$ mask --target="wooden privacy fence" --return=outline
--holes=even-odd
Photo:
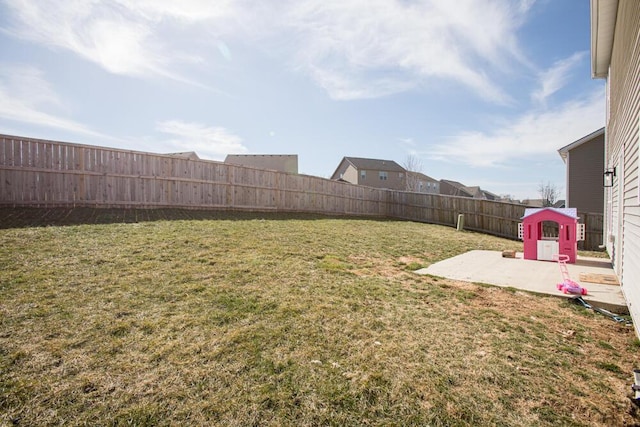
[[[578,242],[578,248],[586,250],[599,250],[600,245],[603,245],[603,214],[597,213],[585,213],[579,212],[578,215],[581,219],[581,222],[585,224],[585,240],[582,242]]]
[[[455,226],[458,214],[464,214],[466,229],[517,239],[517,225],[524,213],[525,205],[457,197],[387,190],[354,185],[316,177],[250,168],[213,161],[197,160],[172,156],[11,136],[0,134],[0,205],[8,206],[61,207],[77,206],[110,208],[114,207],[147,208],[173,207],[196,209],[226,209],[256,211],[296,212],[387,217]],[[590,214],[585,219],[587,235],[600,233],[595,247],[601,243],[602,217],[598,220]]]

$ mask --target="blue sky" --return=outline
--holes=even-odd
[[[565,167],[556,150],[604,126],[604,81],[590,78],[589,0],[276,0],[259,2],[244,0],[0,0],[0,133],[162,153],[194,150],[203,158],[222,161],[227,154],[299,154],[299,172],[329,178],[344,156],[390,159],[402,164],[412,155],[421,164],[423,173],[438,179],[449,179],[518,198],[538,198],[539,183],[550,182],[563,192]]]

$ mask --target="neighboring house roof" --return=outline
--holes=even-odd
[[[426,181],[438,182],[439,180],[432,178],[422,173],[413,171],[407,171],[407,175],[409,175],[413,177],[421,180]]]
[[[613,47],[614,33],[616,22],[618,6],[618,0],[591,0],[591,70],[593,78],[606,78],[610,64]]]
[[[332,175],[332,179],[339,179],[340,177],[339,172],[345,163],[350,164],[355,169],[359,171],[362,170],[397,172],[406,173],[407,171],[401,166],[394,161],[390,160],[373,159],[353,157],[343,157]]]
[[[524,215],[521,219],[523,219],[532,215],[538,214],[544,211],[552,211],[570,218],[574,219],[578,219],[577,212],[577,208],[556,208],[548,207],[546,208],[526,208]]]
[[[523,205],[534,207],[543,207],[545,201],[542,199],[524,199],[522,202]]]
[[[474,186],[472,187],[464,187],[468,193],[469,193],[475,198],[491,200],[497,200],[501,198],[497,195],[488,191],[482,189],[478,186]]]
[[[500,200],[501,198],[502,197],[494,193],[490,192],[486,190],[482,190],[482,191],[487,199],[490,200]]]
[[[526,206],[529,206],[533,208],[540,208],[544,207],[545,200],[541,199],[525,199],[520,203]],[[565,208],[565,200],[558,200],[553,204],[552,208]]]
[[[559,149],[558,152],[565,163],[566,163],[567,158],[569,151],[576,148],[585,143],[590,141],[595,138],[602,135],[606,131],[603,126],[602,128],[593,132],[592,133],[581,138]]]
[[[367,158],[347,157],[343,159],[352,164],[356,169],[361,170],[375,170],[379,171],[402,172],[406,172],[406,170],[401,166],[394,161],[390,160],[372,159]]]
[[[473,197],[473,194],[469,193],[465,185],[457,181],[453,181],[446,179],[441,179],[440,182],[442,184],[447,184],[455,189],[453,193],[449,195],[453,196]],[[440,185],[440,191],[442,191],[442,185]]]
[[[169,156],[183,158],[194,160],[198,160],[200,159],[196,152],[192,151],[188,152],[184,152],[168,153],[167,155]]]
[[[453,186],[457,188],[465,188],[464,184],[463,184],[459,182],[450,180],[442,179],[441,181]]]
[[[464,186],[465,190],[471,194],[474,198],[483,198],[483,194],[479,186],[471,186],[473,187]]]
[[[440,182],[447,184],[455,189],[454,194],[450,194],[456,196],[474,197],[472,193],[468,190],[466,186],[459,182],[450,180],[444,180],[444,179]]]
[[[455,188],[455,194],[450,195],[470,197],[479,199],[496,200],[501,198],[497,195],[485,190],[478,186],[466,186],[460,182],[449,180],[441,180],[442,183],[445,183],[454,188]]]

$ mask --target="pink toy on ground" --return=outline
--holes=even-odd
[[[561,291],[566,294],[571,293],[569,294],[587,295],[588,292],[586,288],[581,287],[578,283],[570,279],[566,263],[570,258],[566,255],[562,254],[554,255],[558,262],[563,279],[563,282],[557,284],[557,289]]]
[[[577,283],[569,279],[557,284],[557,289],[561,291],[566,294],[570,293],[571,294],[587,295],[588,292],[587,289],[582,287]]]

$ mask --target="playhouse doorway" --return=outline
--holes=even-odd
[[[541,231],[540,236],[541,236],[537,243],[537,260],[552,261],[556,259],[555,257],[559,252],[559,223],[548,220],[540,222],[539,226]]]

